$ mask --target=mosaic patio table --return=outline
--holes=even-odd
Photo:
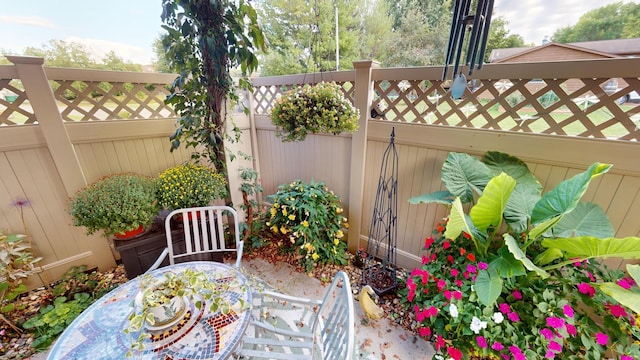
[[[207,271],[212,281],[221,282],[235,281],[240,285],[229,287],[223,295],[229,299],[232,310],[227,315],[219,311],[212,313],[206,303],[199,310],[192,302],[188,302],[187,314],[176,324],[163,330],[153,331],[146,329],[152,337],[144,342],[145,349],[134,354],[133,359],[160,359],[167,360],[190,359],[225,359],[229,357],[240,340],[249,322],[250,312],[249,308],[238,313],[232,309],[239,309],[238,303],[243,299],[247,303],[251,303],[251,293],[245,276],[236,269],[222,263],[202,261],[195,261],[163,267],[150,273],[160,279],[166,271],[181,272],[188,268],[198,271]],[[70,359],[107,360],[124,359],[133,339],[137,338],[138,333],[124,334],[123,330],[128,326],[128,317],[132,313],[134,298],[139,289],[140,278],[137,277],[113,290],[95,302],[75,319],[55,343],[48,356],[47,360]]]

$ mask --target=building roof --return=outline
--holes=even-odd
[[[615,57],[638,56],[640,53],[640,38],[633,38],[631,39],[603,40],[599,41],[579,42],[565,44],[550,42],[543,45],[531,47],[519,47],[513,48],[493,49],[490,54],[489,59],[489,63],[503,62],[511,58],[519,56],[551,46],[558,46],[579,51],[610,57]]]

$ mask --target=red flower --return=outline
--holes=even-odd
[[[445,231],[445,229],[439,222],[437,225],[437,231],[441,233]]]
[[[462,356],[462,352],[459,350],[453,347],[448,347],[447,350],[448,355],[455,360],[461,360]]]
[[[462,234],[464,238],[469,239],[471,239],[471,235],[465,232],[462,233]]]
[[[472,262],[476,261],[476,258],[474,254],[473,253],[469,253],[467,256],[468,260],[472,261]]]
[[[461,256],[465,254],[466,252],[466,250],[464,248],[460,248],[459,251]]]
[[[445,241],[444,243],[443,241],[443,249],[445,249],[445,250],[450,248],[451,246],[450,242],[449,241]]]
[[[431,237],[427,237],[425,240],[424,248],[426,249],[430,248],[430,246],[434,243],[434,239]]]
[[[445,346],[445,342],[441,334],[437,336],[435,347],[436,345],[436,350],[438,351]]]
[[[579,292],[583,294],[587,294],[589,297],[593,297],[595,294],[595,288],[589,284],[585,283],[581,283],[577,285]]]

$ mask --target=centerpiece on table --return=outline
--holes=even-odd
[[[235,288],[245,291],[237,281],[218,281],[211,279],[207,272],[188,268],[181,272],[166,272],[159,278],[149,273],[141,276],[139,289],[133,304],[133,310],[129,317],[129,322],[124,331],[125,334],[138,334],[132,341],[131,348],[126,357],[132,357],[134,352],[144,350],[145,346],[145,340],[151,339],[153,330],[163,332],[179,323],[189,312],[192,303],[197,310],[206,305],[211,312],[219,311],[228,315],[232,310],[238,313],[245,310],[248,305],[242,298],[238,298],[233,305],[229,297],[223,294]]]
[[[188,163],[169,168],[159,175],[156,182],[157,186],[157,198],[161,207],[168,210],[204,206],[210,205],[213,200],[223,198],[227,195],[226,182],[224,177],[212,168],[207,166]]]
[[[86,226],[88,235],[102,229],[106,235],[114,235],[120,238],[126,238],[133,237],[143,232],[153,221],[158,212],[158,207],[154,182],[152,178],[143,175],[131,173],[124,173],[104,177],[90,184],[76,193],[70,202],[70,212],[73,217],[75,226]]]
[[[314,85],[306,84],[301,87],[296,87],[287,92],[277,99],[271,111],[271,121],[277,128],[275,134],[284,141],[303,141],[309,133],[314,134],[322,133],[335,135],[345,132],[351,133],[356,131],[358,127],[359,112],[345,96],[341,87],[334,82],[322,82]]]

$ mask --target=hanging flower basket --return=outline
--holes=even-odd
[[[359,112],[344,95],[341,87],[334,82],[323,82],[313,85],[307,84],[301,87],[294,88],[277,99],[271,113],[271,119],[276,128],[276,135],[286,142],[293,141],[303,141],[308,134],[340,134],[344,132],[352,133],[356,131],[358,127]]]

